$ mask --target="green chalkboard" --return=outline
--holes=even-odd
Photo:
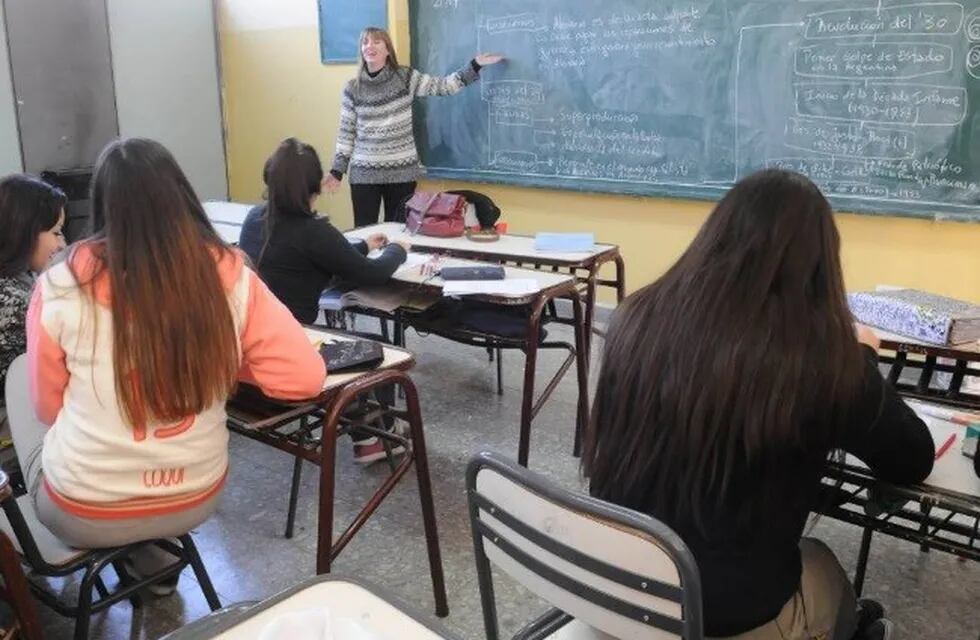
[[[480,51],[504,53],[509,61],[483,70],[480,84],[455,97],[418,101],[415,132],[429,176],[554,188],[716,200],[735,181],[766,165],[792,168],[813,177],[840,210],[980,221],[980,1],[923,3],[827,0],[601,0],[410,0],[413,66],[428,73],[449,73]]]

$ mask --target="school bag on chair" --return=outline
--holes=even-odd
[[[466,206],[466,201],[462,196],[445,193],[417,192],[405,202],[404,207],[406,214],[406,228],[410,233],[438,237],[458,237],[465,234],[465,225],[464,214]]]

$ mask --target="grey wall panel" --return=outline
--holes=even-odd
[[[4,0],[5,17],[24,168],[30,172],[79,168],[91,166],[104,145],[118,134],[104,0]]]
[[[107,0],[114,77],[121,135],[149,137],[164,143],[176,157],[202,199],[228,199],[214,10],[211,0]]]
[[[9,61],[4,14],[2,4],[0,4],[0,175],[22,171],[22,162],[17,124],[17,119]]]

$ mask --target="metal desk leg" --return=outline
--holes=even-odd
[[[587,329],[588,313],[583,313],[583,305],[580,297],[576,295],[572,298],[576,353],[576,363],[578,390],[578,396],[576,422],[573,450],[573,455],[578,458],[581,453],[581,441],[588,418],[588,350],[590,346],[590,342],[587,337],[592,328]]]
[[[617,299],[617,303],[621,303],[625,299],[626,295],[625,270],[625,262],[621,255],[617,255],[614,261],[616,266]]]
[[[503,372],[502,367],[502,349],[498,348],[496,350],[496,365],[497,387],[497,395],[502,396],[504,392],[502,381]]]
[[[525,358],[523,392],[521,409],[518,457],[518,464],[527,468],[529,452],[530,429],[533,416],[534,384],[536,368],[536,361],[540,337],[541,317],[546,300],[541,298],[533,305],[528,322],[528,329],[524,346]]]
[[[907,354],[903,352],[896,353],[888,374],[887,379],[890,384],[895,385],[898,381],[907,359]]]
[[[302,467],[304,460],[301,456],[295,456],[287,514],[287,520],[285,532],[285,538],[292,539],[294,534],[294,527],[301,477]],[[303,447],[308,437],[307,431],[309,416],[302,416],[300,424],[300,428],[301,434],[298,446]]]
[[[955,365],[948,388],[946,392],[946,397],[952,399],[956,399],[959,395],[960,390],[965,377],[968,365],[968,362],[964,360],[956,360]]]
[[[411,431],[412,443],[412,454],[415,461],[427,548],[435,605],[436,616],[445,617],[449,612],[437,528],[437,524],[421,416],[417,390],[413,382],[405,375],[401,381],[401,386],[404,390],[406,398],[406,408]]]
[[[919,529],[921,535],[924,540],[928,538],[929,526],[929,519],[932,509],[932,505],[925,502],[920,502],[919,507],[923,517]],[[923,542],[920,546],[920,551],[924,553],[929,552],[930,548],[927,543]]]
[[[328,412],[322,427],[321,442],[320,477],[317,532],[318,538],[316,556],[316,572],[318,574],[330,573],[333,554],[333,533],[335,482],[335,462],[337,430],[341,413],[347,404],[338,402]]]
[[[321,446],[321,472],[317,556],[317,574],[329,573],[332,561],[345,547],[390,493],[412,465],[416,465],[426,539],[437,615],[441,617],[448,615],[448,605],[437,532],[435,515],[417,390],[408,375],[395,371],[387,371],[353,384],[341,391],[331,405],[324,422]],[[394,383],[403,388],[406,396],[407,414],[412,436],[411,449],[393,473],[385,480],[343,533],[334,542],[333,531],[335,476],[334,467],[338,424],[344,409],[359,396],[375,388]]]
[[[936,357],[931,355],[926,357],[922,367],[919,378],[916,384],[916,391],[923,394],[928,393],[934,370],[936,363]]]
[[[854,587],[856,595],[860,597],[862,593],[866,572],[873,530],[871,527],[865,527],[863,532],[856,569],[855,570]]]
[[[586,362],[590,361],[591,351],[592,337],[594,322],[595,307],[597,296],[597,282],[599,265],[594,265],[590,268],[586,283],[584,302],[584,318],[583,322],[585,329],[585,351],[584,351]]]

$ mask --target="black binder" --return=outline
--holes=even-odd
[[[373,340],[355,339],[324,343],[320,348],[320,353],[326,364],[328,373],[363,371],[375,368],[384,361],[384,352],[382,344]]]

